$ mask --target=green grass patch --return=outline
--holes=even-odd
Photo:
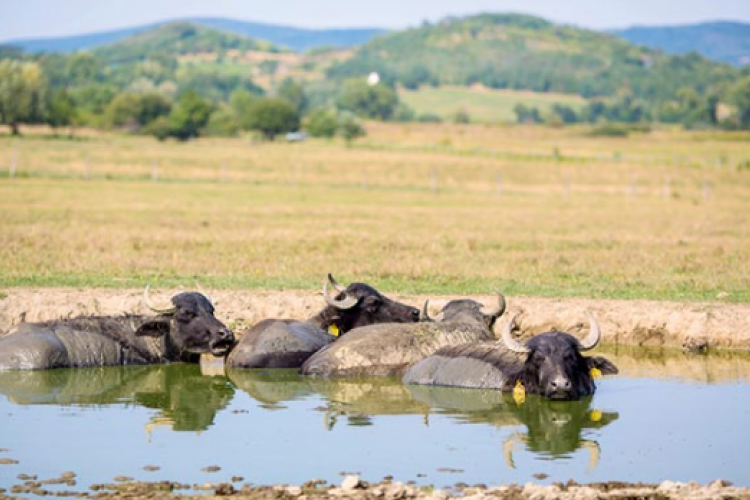
[[[434,114],[439,116],[448,121],[453,120],[457,113],[462,111],[467,113],[470,121],[476,123],[516,123],[516,116],[513,110],[517,104],[522,104],[528,107],[537,107],[542,114],[547,111],[555,104],[562,104],[578,110],[584,106],[586,101],[580,96],[561,94],[479,88],[445,86],[447,87],[423,87],[415,91],[405,90],[399,90],[399,98],[413,109],[417,115]]]

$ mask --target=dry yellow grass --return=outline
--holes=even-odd
[[[511,294],[596,297],[750,301],[750,221],[750,173],[734,168],[747,154],[747,141],[723,135],[663,131],[628,139],[590,138],[577,129],[440,125],[367,124],[369,136],[350,149],[337,142],[311,140],[301,144],[255,144],[243,139],[203,139],[184,144],[159,143],[149,138],[93,134],[69,142],[32,134],[21,140],[0,139],[0,285],[139,286],[146,283],[189,286],[196,279],[209,286],[231,288],[316,288],[328,270],[346,280],[364,280],[401,292],[482,293],[497,287]],[[16,156],[16,177],[8,179],[7,168]],[[156,164],[158,183],[150,177]]]

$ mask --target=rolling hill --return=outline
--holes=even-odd
[[[663,51],[669,54],[685,54],[691,52],[695,52],[714,60],[723,62],[738,66],[750,65],[750,24],[734,22],[713,22],[700,24],[664,27],[633,27],[621,30],[613,30],[612,33],[632,43]]]
[[[143,32],[149,31],[164,25],[183,22],[212,28],[256,39],[264,40],[276,45],[300,52],[319,47],[349,47],[361,44],[386,31],[378,28],[346,29],[323,29],[317,30],[243,21],[221,18],[192,18],[104,32],[62,37],[9,40],[1,44],[16,46],[28,52],[61,52],[66,53],[92,49],[118,42]]]
[[[413,89],[423,85],[452,85],[465,86],[479,84],[489,88],[527,90],[576,94],[586,97],[611,96],[624,90],[644,99],[664,99],[675,94],[679,88],[688,87],[700,92],[718,83],[734,81],[738,71],[728,65],[716,63],[697,55],[673,56],[635,45],[613,35],[569,26],[557,25],[537,17],[514,14],[483,14],[464,18],[450,18],[435,24],[426,24],[421,27],[382,35],[359,47],[352,58],[331,67],[327,75],[331,78],[357,77],[377,70],[383,79]]]

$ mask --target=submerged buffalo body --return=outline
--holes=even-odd
[[[131,315],[119,317],[83,317],[38,323],[22,323],[6,336],[0,338],[0,370],[34,369],[164,363],[171,362],[197,362],[202,353],[211,353],[216,356],[225,356],[235,343],[233,333],[214,316],[214,307],[204,295],[194,292],[185,292],[172,297],[170,306],[158,308],[150,305],[146,294],[147,305],[160,314],[153,317]]]
[[[601,333],[595,319],[589,314],[591,326],[590,334],[582,341],[567,333],[555,331],[539,334],[522,343],[511,336],[515,317],[510,321],[504,330],[500,341],[468,343],[444,348],[414,365],[403,377],[403,382],[407,384],[434,385],[514,391],[540,395],[551,399],[576,400],[594,393],[596,388],[594,379],[597,375],[617,373],[617,368],[604,357],[584,357],[581,352],[591,349],[600,341]]]
[[[415,308],[390,299],[384,296],[371,286],[361,283],[354,283],[344,288],[329,274],[328,279],[323,288],[323,293],[327,306],[316,315],[305,322],[287,319],[271,319],[263,320],[246,333],[239,344],[228,357],[226,363],[228,368],[298,368],[313,354],[336,340],[337,336],[346,336],[350,330],[362,326],[383,323],[401,323],[419,321],[419,310]],[[328,291],[329,282],[338,292],[335,297]]]
[[[415,324],[385,324],[356,328],[342,338],[313,355],[302,365],[301,374],[317,376],[356,376],[365,375],[382,376],[401,375],[410,365],[446,346],[493,339],[492,326],[505,309],[504,296],[499,295],[499,306],[491,309],[486,308],[476,301],[466,299],[452,301],[446,304],[436,321],[430,321],[425,312],[426,321]]]

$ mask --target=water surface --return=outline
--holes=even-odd
[[[621,368],[622,374],[599,380],[596,396],[577,402],[552,402],[529,396],[520,404],[510,396],[490,391],[405,386],[393,379],[322,380],[302,377],[288,370],[232,371],[226,376],[205,376],[195,365],[54,370],[38,372],[0,372],[0,458],[19,462],[0,465],[0,489],[21,483],[18,474],[34,474],[44,480],[68,471],[76,472],[78,491],[123,475],[146,481],[169,480],[193,484],[226,481],[242,476],[241,484],[297,484],[316,478],[339,484],[342,473],[359,473],[364,480],[377,481],[390,474],[397,480],[446,487],[457,483],[484,484],[567,481],[592,482],[609,480],[655,482],[664,480],[708,482],[720,478],[750,487],[746,453],[750,446],[750,361],[744,356],[689,356],[661,351],[625,350],[605,353]]]

